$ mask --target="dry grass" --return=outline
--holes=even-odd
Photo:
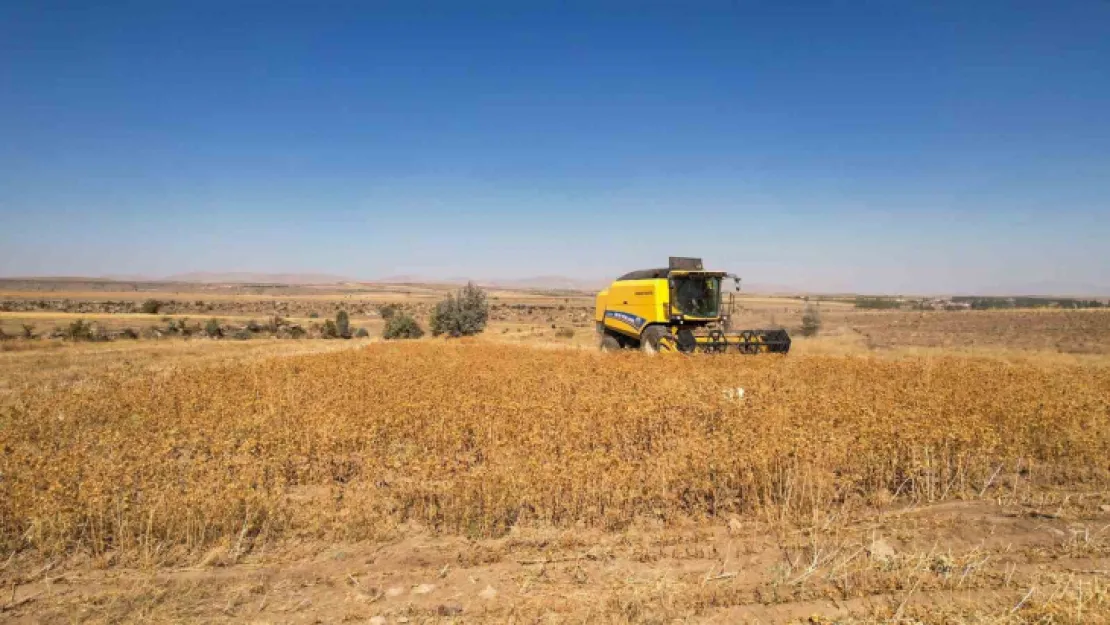
[[[1047,485],[1105,487],[1110,465],[1110,378],[1105,367],[1055,364],[1041,366],[972,358],[867,359],[832,356],[672,359],[467,343],[422,342],[404,345],[375,344],[360,350],[147,370],[114,370],[62,388],[30,384],[0,411],[0,547],[45,558],[81,554],[124,562],[171,563],[191,561],[218,545],[237,557],[266,544],[297,538],[356,540],[389,536],[403,523],[416,523],[442,533],[481,537],[499,536],[514,526],[593,527],[615,531],[647,518],[674,524],[742,514],[770,520],[803,518],[848,502],[933,501],[976,495],[989,488],[1023,489]],[[744,387],[743,400],[724,391]]]
[[[850,320],[851,327],[864,337],[869,346],[880,349],[909,346],[948,349],[1001,348],[1045,351],[1076,354],[1110,354],[1110,310],[1017,310],[1013,311],[983,311],[899,313],[884,312],[856,313]]]
[[[152,327],[164,327],[167,320],[186,320],[190,322],[202,324],[209,319],[216,319],[222,323],[245,324],[250,321],[266,322],[267,316],[259,314],[178,314],[98,313],[43,312],[34,311],[16,312],[0,312],[0,330],[12,336],[20,336],[23,325],[30,325],[36,335],[44,335],[56,328],[64,328],[78,320],[96,324],[108,329],[130,328],[140,331]],[[302,316],[281,316],[286,322],[299,324],[303,326],[321,322],[321,319]],[[379,320],[369,321],[363,318],[356,321],[361,325],[380,325]]]
[[[221,341],[175,338],[156,340],[121,340],[104,343],[92,343],[46,340],[0,342],[0,403],[20,401],[27,388],[53,389],[84,383],[90,379],[109,372],[123,376],[203,364],[236,363],[273,357],[350,349],[366,344],[365,338],[353,341],[293,340],[263,338],[246,341]]]

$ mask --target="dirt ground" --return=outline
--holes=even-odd
[[[50,565],[20,577],[7,576],[3,618],[10,623],[219,622],[291,623],[568,622],[830,623],[835,622],[1038,622],[1103,623],[1110,617],[1110,510],[1106,494],[1047,496],[1042,505],[1006,502],[1004,492],[990,499],[883,510],[836,511],[806,527],[782,525],[766,519],[731,519],[727,525],[680,528],[641,527],[620,533],[518,529],[503,539],[479,541],[434,535],[414,526],[383,544],[298,544],[273,546],[240,558],[232,545],[213,551],[189,568],[117,569],[102,560],[79,566]]]

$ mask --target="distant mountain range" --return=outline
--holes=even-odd
[[[329,274],[303,273],[268,273],[246,272],[191,272],[167,276],[160,281],[200,283],[258,283],[296,285],[329,284],[352,282],[352,278]]]
[[[471,278],[458,276],[446,278],[438,278],[407,274],[380,277],[370,281],[383,283],[428,284],[456,284],[460,285],[472,282],[481,286],[517,289],[568,290],[596,290],[605,286],[608,282],[604,280],[581,279],[554,275],[503,279]]]
[[[50,282],[112,281],[125,282],[170,282],[224,284],[330,285],[352,283],[420,284],[461,285],[471,281],[485,287],[528,290],[569,290],[590,292],[605,288],[615,276],[600,278],[579,278],[557,275],[546,275],[518,278],[469,278],[460,276],[440,278],[416,274],[397,274],[367,279],[324,273],[209,272],[187,272],[159,278],[150,276],[113,274],[96,277],[62,276],[10,276],[2,279]],[[907,296],[953,295],[1073,297],[1107,298],[1110,294],[1110,285],[1065,280],[1033,281],[1000,285],[979,290],[959,289],[947,293],[913,292],[900,293]],[[753,283],[744,281],[741,292],[752,294],[824,294],[881,293],[872,289],[836,291],[818,288],[801,288],[791,285],[767,283]]]
[[[217,272],[187,272],[159,278],[144,278],[137,276],[105,276],[101,279],[131,281],[161,281],[218,284],[256,284],[321,285],[360,282],[381,283],[426,284],[465,284],[470,281],[483,286],[522,289],[597,290],[609,283],[602,279],[589,280],[555,275],[502,279],[489,279],[460,277],[439,278],[413,274],[390,275],[367,280],[332,274],[310,273]]]

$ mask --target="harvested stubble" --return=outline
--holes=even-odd
[[[307,536],[345,540],[380,537],[407,521],[466,535],[498,535],[517,522],[618,528],[642,518],[689,521],[729,513],[805,514],[861,496],[937,499],[981,492],[987,484],[1106,482],[1110,469],[1110,375],[1104,366],[1015,364],[975,358],[881,359],[850,357],[665,358],[468,343],[373,344],[359,350],[141,373],[108,373],[67,389],[27,388],[0,413],[0,518],[3,548],[49,555],[80,553],[181,560],[220,543],[245,551],[260,542]],[[725,390],[744,387],[743,400]]]

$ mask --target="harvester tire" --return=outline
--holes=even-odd
[[[619,351],[621,349],[621,345],[617,338],[609,334],[603,334],[600,341],[600,350],[603,352]]]
[[[667,328],[663,326],[653,325],[645,329],[641,335],[641,349],[644,353],[653,354],[660,351],[660,341],[671,336]]]

